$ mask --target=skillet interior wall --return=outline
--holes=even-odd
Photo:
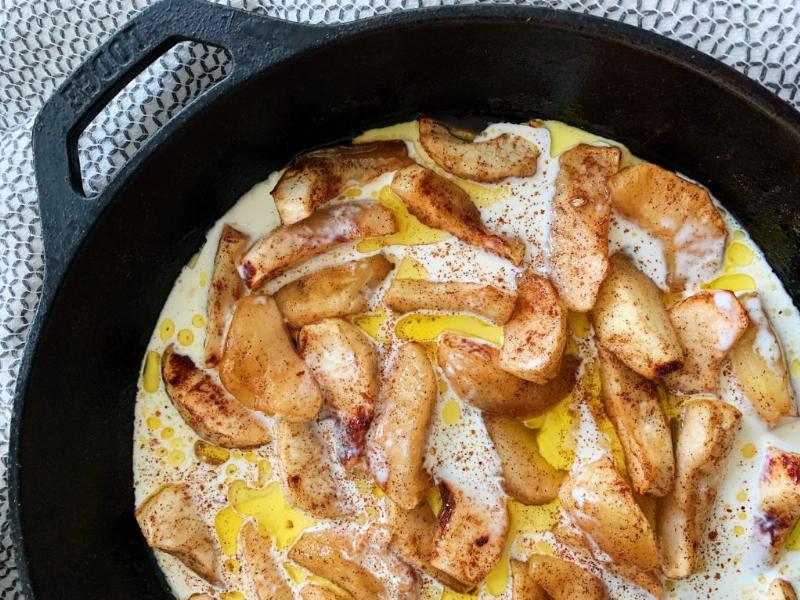
[[[169,139],[160,139],[157,151],[123,186],[113,204],[104,212],[69,270],[41,334],[25,402],[21,438],[21,498],[29,571],[38,598],[164,598],[169,597],[136,527],[132,512],[131,453],[134,396],[140,358],[163,302],[180,269],[201,244],[207,227],[243,192],[302,149],[342,139],[358,131],[427,110],[460,115],[542,116],[556,118],[621,140],[637,153],[707,183],[753,234],[797,303],[800,292],[800,215],[796,202],[800,188],[800,139],[721,86],[680,67],[656,48],[646,52],[578,28],[512,20],[471,18],[467,21],[407,23],[390,30],[368,32],[312,49],[253,79],[209,107]]]

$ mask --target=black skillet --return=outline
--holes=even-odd
[[[47,269],[42,299],[19,374],[11,443],[12,536],[20,553],[19,574],[27,596],[45,599],[137,599],[170,597],[134,522],[131,463],[133,411],[140,360],[163,303],[179,271],[203,242],[205,230],[248,188],[303,149],[346,138],[360,130],[410,117],[422,109],[461,117],[556,118],[625,142],[635,153],[703,181],[747,227],[796,302],[800,297],[800,114],[740,74],[684,46],[634,28],[596,18],[539,8],[503,6],[457,7],[401,13],[335,27],[300,26],[193,0],[169,0],[148,9],[101,47],[48,101],[35,124],[34,145]],[[75,153],[78,135],[110,98],[157,56],[181,39],[223,45],[233,55],[234,67],[229,77],[194,102],[151,138],[100,196],[84,197]]]

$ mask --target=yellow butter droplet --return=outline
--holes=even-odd
[[[754,256],[753,252],[746,244],[739,242],[733,242],[727,247],[726,254],[726,258],[731,265],[738,267],[746,266],[752,263]]]
[[[475,205],[481,208],[488,208],[503,199],[503,189],[500,187],[489,187],[477,184],[473,182],[453,177],[452,181],[468,194]]]
[[[791,368],[790,366],[792,376],[800,376],[800,359],[794,359],[791,363]]]
[[[298,584],[303,582],[306,578],[306,573],[302,568],[289,562],[285,562],[281,564],[294,584]]]
[[[732,234],[731,236],[732,240],[739,241],[744,240],[746,237],[744,231],[740,230],[735,230]]]
[[[746,492],[744,490],[740,490],[737,494],[736,499],[741,502],[746,501],[748,496]]]
[[[406,315],[397,322],[395,329],[396,335],[402,339],[410,339],[418,341],[433,341],[446,331],[453,331],[469,337],[478,338],[499,346],[503,344],[503,328],[488,321],[472,315],[411,313]]]
[[[429,274],[424,265],[412,257],[404,257],[400,262],[398,266],[395,278],[401,280],[424,280],[428,278]]]
[[[252,451],[247,451],[243,453],[243,457],[248,463],[255,464],[258,460],[258,456],[256,452]]]
[[[441,511],[442,507],[442,503],[441,494],[439,488],[434,486],[428,488],[426,492],[426,501],[430,507],[433,513],[438,516]]]
[[[738,537],[742,535],[745,531],[744,527],[740,525],[737,525],[733,527],[733,531],[734,535]]]
[[[218,512],[215,518],[215,528],[222,552],[227,556],[234,556],[237,554],[239,533],[245,519],[241,516],[231,507],[225,507]]]
[[[201,328],[205,327],[206,322],[204,317],[199,314],[195,314],[192,318],[191,322],[193,326],[197,328]]]
[[[766,584],[767,580],[768,579],[764,576],[762,575],[758,577],[758,582],[762,585]]]
[[[233,475],[234,474],[238,471],[238,467],[234,464],[229,464],[226,469],[226,473],[229,475]]]
[[[230,458],[230,452],[226,449],[218,447],[201,440],[197,440],[194,445],[194,452],[197,459],[202,462],[217,466],[225,463]]]
[[[540,453],[550,465],[559,470],[569,471],[575,457],[575,442],[576,420],[570,409],[574,398],[570,395],[545,414],[537,436],[537,441]]]
[[[157,429],[161,427],[161,420],[156,416],[151,416],[147,418],[146,423],[149,429],[153,430]]]
[[[241,570],[241,565],[239,561],[235,559],[226,559],[223,564],[225,571],[229,573],[239,573]]]
[[[177,468],[183,464],[185,460],[185,453],[180,450],[173,450],[166,455],[166,461],[169,466]]]
[[[389,315],[383,306],[379,306],[375,312],[355,316],[352,321],[372,338],[377,341],[383,341],[380,332],[381,328],[388,318]]]
[[[160,356],[158,352],[152,351],[147,352],[143,374],[143,388],[146,393],[154,393],[159,390],[161,377],[160,370]]]
[[[795,551],[800,550],[800,521],[798,521],[787,538],[785,546],[788,550]]]
[[[747,519],[747,515],[745,511],[740,511],[737,516],[739,520],[745,520]]]
[[[235,591],[229,591],[231,592],[226,592],[221,595],[222,600],[246,600],[246,597],[241,592]]]
[[[393,125],[387,127],[372,129],[365,132],[353,139],[353,144],[359,144],[377,141],[402,140],[409,141],[415,141],[419,140],[419,132],[418,121],[414,120]]]
[[[257,463],[258,479],[259,485],[263,486],[272,479],[272,470],[270,462],[267,460],[262,460]]]
[[[191,330],[187,329],[181,329],[178,333],[178,340],[181,345],[186,346],[191,345],[194,340],[194,335]]]
[[[441,414],[442,420],[448,425],[452,425],[458,422],[461,418],[461,408],[459,402],[451,397],[443,404]]]
[[[169,318],[165,318],[161,323],[159,327],[159,336],[162,341],[166,342],[171,338],[175,331],[175,325],[173,320]]]
[[[725,274],[718,277],[701,287],[705,289],[714,289],[727,290],[735,292],[753,291],[757,288],[755,282],[751,276],[743,273]]]
[[[163,439],[167,439],[171,438],[174,434],[174,429],[170,427],[165,427],[161,432],[161,436]]]
[[[582,313],[570,311],[568,314],[568,323],[573,336],[580,338],[585,338],[590,334],[591,327],[587,313]]]
[[[352,198],[354,198],[358,197],[362,195],[362,190],[359,188],[351,188],[345,191],[345,196]]]
[[[751,443],[747,443],[742,446],[741,451],[742,456],[747,459],[751,459],[756,455],[757,451],[755,446]]]
[[[550,154],[554,157],[558,156],[567,150],[582,143],[593,144],[600,142],[620,148],[622,154],[621,158],[620,167],[631,166],[642,161],[633,155],[628,148],[617,142],[566,124],[559,121],[547,120],[543,122],[544,127],[549,131],[551,138]]]
[[[159,457],[165,457],[168,453],[169,451],[164,447],[158,447],[157,451],[156,452]]]
[[[208,275],[205,271],[201,271],[198,278],[198,285],[202,288],[206,286],[208,282]]]

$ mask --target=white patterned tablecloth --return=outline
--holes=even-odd
[[[150,0],[0,0],[0,596],[4,599],[19,598],[7,504],[8,433],[15,380],[29,326],[36,307],[43,274],[42,249],[30,135],[35,116],[48,96],[109,34],[150,4]],[[550,0],[530,3],[607,17],[664,34],[728,63],[800,108],[800,4],[795,0]],[[164,57],[124,91],[80,138],[79,151],[86,188],[100,189],[142,142],[178,109],[227,73],[223,54],[199,45],[182,44]],[[457,3],[452,0],[347,0],[341,3],[327,0],[229,0],[226,4],[291,20],[319,23],[345,21],[408,8]]]

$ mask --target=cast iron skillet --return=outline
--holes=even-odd
[[[402,13],[335,27],[300,26],[193,0],[170,0],[149,8],[100,48],[47,102],[35,125],[34,144],[45,250],[45,286],[19,376],[11,442],[12,535],[20,552],[19,573],[27,596],[47,599],[167,598],[169,594],[134,522],[131,463],[133,411],[140,360],[163,303],[179,271],[203,241],[206,229],[245,191],[300,150],[342,139],[364,128],[406,118],[421,110],[443,111],[456,116],[551,117],[585,127],[626,143],[635,153],[703,181],[747,227],[796,301],[800,298],[800,116],[786,104],[736,72],[685,47],[640,30],[596,18],[544,9],[503,6],[459,7]],[[76,154],[76,137],[112,96],[165,49],[184,39],[225,46],[236,64],[228,78],[185,109],[146,144],[101,195],[86,199],[81,190]]]

